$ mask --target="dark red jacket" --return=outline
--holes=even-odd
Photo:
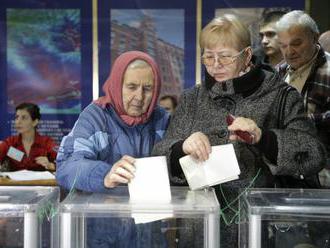
[[[13,171],[25,169],[30,170],[36,170],[40,171],[45,169],[44,167],[36,163],[35,158],[41,156],[46,156],[50,162],[54,162],[56,158],[57,153],[55,149],[56,145],[54,141],[48,136],[41,136],[36,131],[35,140],[33,144],[32,144],[29,156],[27,156],[23,145],[21,135],[11,136],[6,139],[0,143],[0,162],[6,159],[8,159],[10,163],[10,169]],[[20,162],[9,157],[7,155],[8,150],[11,146],[25,153],[24,154],[23,158]]]

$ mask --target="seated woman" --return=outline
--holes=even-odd
[[[232,217],[239,213],[237,208],[239,192],[254,182],[254,187],[274,187],[274,175],[290,175],[300,179],[316,173],[324,166],[325,158],[325,152],[324,148],[317,138],[315,127],[311,121],[304,115],[303,102],[298,92],[294,90],[289,91],[285,104],[284,125],[283,129],[278,128],[276,111],[279,104],[278,95],[281,89],[287,85],[276,72],[267,70],[261,65],[253,65],[249,30],[234,15],[224,15],[213,20],[201,31],[200,44],[203,51],[202,60],[206,70],[205,82],[183,93],[176,111],[171,119],[168,129],[163,140],[154,147],[153,155],[167,155],[170,165],[171,180],[173,184],[186,185],[186,180],[178,161],[182,156],[191,155],[197,159],[203,161],[207,160],[211,151],[211,146],[233,143],[241,172],[239,179],[215,186],[216,193],[223,209],[234,211]],[[220,230],[221,247],[238,247],[238,229],[236,224],[226,226],[222,220]],[[248,143],[235,131],[246,131],[254,138]],[[237,117],[229,126],[226,119],[229,113]]]
[[[39,107],[32,103],[22,103],[16,107],[15,125],[18,135],[9,137],[0,143],[0,162],[3,163],[7,160],[9,167],[9,171],[23,170],[23,169],[40,171],[45,170],[55,171],[55,160],[57,154],[55,150],[56,146],[55,142],[49,137],[40,135],[37,131],[37,126],[41,117]]]
[[[169,116],[164,109],[157,107],[157,102],[161,85],[158,67],[152,58],[147,54],[136,51],[122,53],[114,62],[111,73],[102,87],[106,97],[101,97],[95,102],[86,107],[80,115],[71,132],[61,142],[57,159],[57,182],[68,190],[73,188],[91,192],[108,192],[120,184],[126,184],[134,177],[134,159],[149,156],[155,143],[161,140],[167,126]],[[135,247],[135,236],[143,236],[137,234],[132,220],[122,221],[116,217],[110,220],[93,219],[89,221],[88,230],[88,247]],[[153,247],[146,244],[148,237],[141,247]],[[124,225],[129,228],[118,228]]]

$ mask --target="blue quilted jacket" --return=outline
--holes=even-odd
[[[153,147],[163,136],[168,123],[169,116],[161,107],[156,107],[148,122],[139,125],[131,126],[126,125],[118,116],[112,107],[103,109],[95,104],[91,104],[83,110],[70,133],[63,138],[57,156],[57,170],[56,177],[59,185],[67,189],[77,188],[84,191],[95,192],[106,192],[103,182],[105,176],[109,171],[114,163],[118,161],[123,155],[129,155],[133,157],[138,158],[150,156],[151,151]]]

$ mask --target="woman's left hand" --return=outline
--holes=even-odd
[[[36,163],[44,167],[46,168],[44,169],[51,170],[55,170],[55,168],[53,167],[55,167],[53,163],[50,162],[46,156],[38,156],[40,157],[36,157],[36,160],[35,158]]]
[[[241,117],[236,117],[232,124],[229,126],[228,127],[229,132],[230,130],[230,134],[229,139],[233,141],[234,141],[238,140],[242,142],[247,142],[234,133],[236,132],[234,131],[245,131],[253,135],[253,140],[252,144],[255,144],[259,142],[261,138],[262,134],[262,131],[253,120],[247,118]]]

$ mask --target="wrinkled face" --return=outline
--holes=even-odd
[[[174,112],[174,108],[172,100],[168,98],[164,98],[166,99],[160,100],[159,105],[165,109],[165,110],[171,114]]]
[[[259,34],[261,39],[261,43],[264,51],[267,56],[273,56],[281,53],[280,47],[279,45],[278,38],[275,27],[275,22],[272,22],[260,28],[260,30]]]
[[[124,109],[128,115],[136,117],[141,115],[147,112],[149,106],[152,99],[153,94],[154,82],[154,76],[151,67],[146,67],[144,68],[133,68],[135,69],[128,68],[125,73],[124,78],[122,92],[123,103]]]
[[[216,79],[217,82],[221,82],[240,76],[240,72],[244,70],[248,63],[247,56],[244,54],[247,53],[250,48],[246,48],[241,51],[231,47],[224,46],[220,44],[213,49],[205,48],[202,57],[206,58],[204,59],[214,58],[214,65],[208,65],[204,62],[207,71],[212,77]],[[226,61],[226,63],[222,64],[221,61],[222,60]],[[227,60],[231,61],[227,63]]]
[[[16,111],[15,120],[15,127],[18,133],[21,134],[30,132],[34,130],[38,123],[38,119],[37,119],[33,121],[28,111],[24,109],[20,109]]]
[[[316,50],[316,40],[310,31],[300,26],[294,26],[286,31],[278,32],[278,36],[279,40],[280,48],[286,62],[294,69],[298,69],[309,61],[313,56]]]

